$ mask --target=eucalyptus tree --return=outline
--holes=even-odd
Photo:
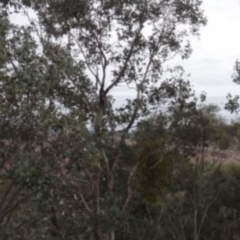
[[[35,164],[38,158],[36,169],[42,169],[37,185],[35,180],[31,182],[40,192],[36,197],[41,204],[41,212],[46,215],[51,224],[42,230],[51,232],[52,236],[61,239],[76,239],[76,237],[113,240],[121,238],[121,234],[117,229],[127,227],[128,210],[135,193],[131,183],[137,167],[137,160],[123,165],[123,148],[127,135],[138,120],[177,97],[175,93],[180,88],[174,87],[175,82],[181,82],[183,78],[181,68],[166,71],[164,63],[178,54],[184,59],[190,57],[191,49],[188,36],[199,34],[199,28],[207,23],[201,8],[202,0],[122,0],[56,1],[44,0],[18,1],[3,1],[4,20],[10,17],[12,11],[23,13],[29,22],[29,26],[15,26],[9,23],[2,23],[2,29],[6,32],[1,43],[1,114],[7,119],[18,119],[22,126],[33,127],[26,134],[30,139],[19,138],[19,149],[24,152],[23,163],[28,159]],[[121,107],[114,107],[114,95],[121,85],[134,89],[136,96],[125,100]],[[171,77],[164,81],[164,73]],[[79,227],[81,220],[87,223]],[[70,223],[66,225],[66,216]],[[54,134],[49,134],[54,129]],[[30,176],[36,176],[35,172]]]
[[[238,95],[232,96],[232,95],[230,92],[227,97],[227,103],[225,105],[225,109],[231,112],[232,113],[237,112],[238,114],[239,108],[239,100],[240,96]],[[234,73],[232,77],[234,83],[238,85],[240,84],[240,64],[238,59],[235,63],[234,68]]]

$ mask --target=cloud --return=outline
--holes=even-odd
[[[240,87],[236,86],[232,81],[233,68],[235,60],[240,57],[240,51],[239,47],[240,39],[240,31],[238,31],[240,24],[240,2],[236,0],[206,0],[203,5],[208,21],[207,26],[202,29],[200,39],[192,38],[191,41],[193,49],[193,54],[188,60],[184,61],[177,59],[175,59],[173,63],[183,65],[187,73],[191,74],[190,82],[194,85],[197,92],[206,91],[210,99],[212,97],[217,97],[224,99],[228,92],[236,93],[240,92]]]
[[[188,60],[183,61],[178,58],[171,61],[168,65],[181,65],[185,68],[186,72],[191,74],[190,80],[197,93],[204,91],[208,93],[209,100],[220,102],[225,101],[226,96],[229,92],[235,94],[240,93],[240,87],[232,83],[231,75],[233,74],[233,68],[235,60],[240,57],[240,30],[239,32],[240,24],[240,4],[239,0],[203,0],[203,7],[208,20],[207,26],[202,29],[200,38],[190,38],[194,52]],[[114,95],[120,103],[123,103],[126,98],[135,96],[134,92],[126,88],[119,88],[114,91]],[[26,19],[22,17],[16,16],[13,19],[15,23],[25,24]]]

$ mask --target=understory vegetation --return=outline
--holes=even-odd
[[[168,67],[167,62],[177,55],[186,60],[192,53],[189,36],[199,36],[199,31],[207,22],[200,0],[61,0],[1,0],[0,5],[0,240],[9,240],[142,240],[240,240],[240,120],[227,121],[222,117],[218,105],[207,104],[205,94],[196,95],[190,80],[181,66]],[[239,110],[239,96],[228,95],[225,108],[233,113]],[[240,77],[239,63],[236,62],[234,81],[238,85]],[[116,92],[126,90],[121,103],[116,102]],[[24,19],[24,23],[15,23],[17,18]],[[127,98],[127,91],[135,94]]]

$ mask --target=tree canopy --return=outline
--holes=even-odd
[[[142,239],[213,239],[210,231],[201,230],[211,221],[206,219],[207,214],[215,216],[221,212],[222,207],[227,207],[226,213],[231,215],[231,205],[223,198],[218,198],[235,178],[219,171],[219,164],[214,165],[212,161],[222,159],[222,153],[238,141],[230,141],[230,133],[239,128],[237,124],[228,125],[219,117],[215,105],[203,106],[204,96],[197,98],[182,67],[167,68],[166,62],[178,54],[184,59],[189,57],[192,51],[189,39],[191,35],[198,36],[200,28],[206,24],[201,0],[91,0],[87,1],[27,0],[8,0],[0,1],[0,170],[0,229],[2,239],[57,239],[62,240],[91,239],[99,240]],[[116,92],[123,87],[134,91],[135,97],[125,99],[121,106],[116,104]],[[28,24],[13,24],[12,17],[20,14]],[[215,148],[219,155],[210,158],[204,153]],[[215,191],[220,181],[224,182],[222,192]],[[215,201],[218,207],[211,209]],[[234,183],[233,192],[238,186]],[[212,224],[213,229],[220,229]],[[234,193],[232,199],[236,200]]]

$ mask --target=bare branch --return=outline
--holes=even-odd
[[[133,177],[138,165],[136,165],[132,170],[129,175],[127,183],[127,197],[125,201],[124,205],[122,209],[122,212],[125,213],[128,207],[133,195],[133,191],[131,187],[131,182]]]

